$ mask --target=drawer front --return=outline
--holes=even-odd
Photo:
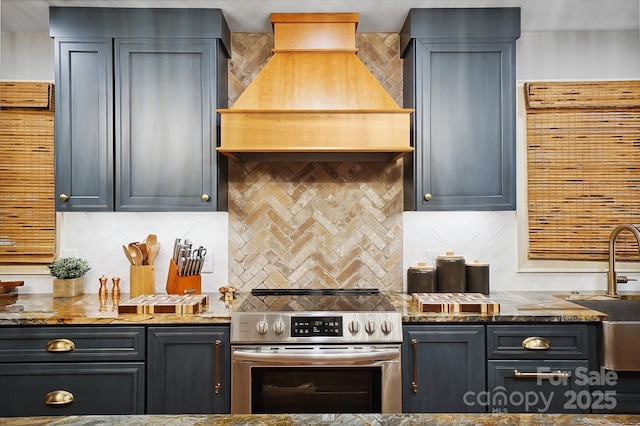
[[[5,390],[0,407],[0,417],[17,416],[63,416],[83,414],[144,414],[145,368],[143,361],[133,363],[60,363],[52,364],[36,363],[0,364],[0,388]],[[57,404],[47,400],[47,395],[53,392],[57,395],[72,395],[73,400]]]
[[[541,360],[523,361],[501,361],[489,361],[487,372],[488,398],[477,400],[488,404],[488,412],[493,413],[505,412],[518,413],[589,413],[591,404],[596,402],[597,398],[593,398],[588,389],[587,379],[588,361],[545,361]]]
[[[145,327],[120,327],[116,326],[96,327],[50,326],[52,327],[38,327],[0,328],[0,362],[38,362],[69,361],[133,361],[144,360],[145,354]]]
[[[556,325],[525,325],[521,326],[515,325],[492,325],[487,327],[487,351],[488,359],[587,359],[589,346],[588,337],[588,326],[580,324],[558,324]]]

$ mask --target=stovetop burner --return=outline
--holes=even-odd
[[[395,310],[392,304],[382,295],[378,289],[253,289],[249,298],[239,307],[238,312],[336,312],[386,312]]]

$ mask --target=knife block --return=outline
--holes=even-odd
[[[151,294],[155,294],[155,265],[130,265],[130,295],[132,298],[140,295]]]
[[[182,276],[178,275],[178,267],[174,260],[172,259],[169,266],[169,270],[167,278],[166,290],[168,294],[201,294],[201,275]]]

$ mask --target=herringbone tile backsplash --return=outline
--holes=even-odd
[[[229,179],[229,283],[243,290],[259,287],[300,288],[337,288],[374,287],[386,290],[402,291],[402,173],[401,160],[394,163],[317,163],[257,162],[243,163],[231,162]],[[402,100],[402,80],[399,53],[399,38],[397,34],[367,34],[356,37],[359,56],[398,103]],[[273,40],[270,34],[233,33],[232,38],[232,56],[229,79],[230,106],[234,102],[270,57]]]

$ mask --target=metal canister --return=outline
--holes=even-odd
[[[436,266],[437,286],[438,292],[455,293],[464,293],[466,290],[466,276],[465,261],[464,257],[460,255],[456,255],[452,252],[448,252],[443,256],[438,256],[436,259]]]
[[[471,263],[466,263],[466,292],[475,293],[481,293],[485,295],[489,295],[489,264],[485,263],[481,263],[477,260],[475,260]]]
[[[407,272],[407,294],[418,293],[432,293],[437,291],[436,282],[436,272],[435,267],[423,264],[419,264],[416,266],[410,266]]]

